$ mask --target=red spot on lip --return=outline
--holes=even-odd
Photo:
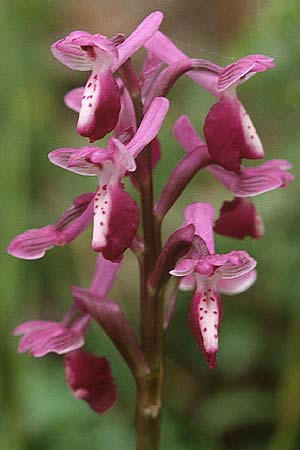
[[[207,328],[205,328],[204,327],[203,332],[206,332],[207,330]]]
[[[107,213],[104,211],[102,211],[102,214],[105,215]]]
[[[200,319],[201,321],[203,318],[203,316],[201,316]]]
[[[107,191],[107,185],[103,185],[102,189],[105,191],[106,189]]]
[[[88,88],[91,87],[92,83],[90,81],[87,86]]]
[[[203,310],[203,307],[200,307],[200,311]]]
[[[91,109],[92,105],[90,102],[88,105]]]
[[[100,226],[103,226],[103,222],[100,222]]]
[[[210,300],[214,302],[215,300],[215,298],[211,297],[210,296]]]
[[[95,208],[98,208],[99,205],[95,205]]]
[[[217,314],[217,311],[212,312],[215,314]]]
[[[97,80],[98,76],[99,75],[94,75],[94,79]]]

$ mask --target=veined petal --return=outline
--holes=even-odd
[[[251,270],[245,274],[235,278],[231,279],[226,279],[220,278],[217,283],[218,289],[221,293],[228,295],[233,295],[238,294],[244,292],[250,288],[255,282],[257,277],[257,273],[256,270]]]
[[[249,116],[246,112],[243,106],[239,101],[236,96],[223,96],[210,110],[206,118],[204,128],[208,151],[214,161],[226,169],[234,171],[239,171],[242,158],[256,159],[262,158],[264,154],[262,145]]]
[[[224,279],[230,279],[234,278],[239,277],[249,272],[255,268],[257,263],[246,251],[233,251],[229,253],[224,255],[211,255],[207,257],[212,265],[220,267],[214,272],[219,276]]]
[[[118,53],[119,55],[118,62],[114,65],[113,70],[117,70],[121,65],[135,53],[151,38],[158,29],[163,19],[163,14],[159,10],[150,14],[141,22],[133,33],[125,39],[125,41],[118,46]]]
[[[29,260],[37,259],[41,258],[45,255],[46,251],[54,247],[59,239],[59,233],[54,225],[49,225],[41,228],[33,229],[28,230],[14,238],[9,245],[7,250],[9,254],[16,257]]]
[[[139,211],[136,203],[124,189],[120,183],[115,185],[100,185],[95,197],[94,212],[94,226],[92,247],[95,251],[102,252],[104,258],[115,262],[131,244],[137,230],[139,219]]]
[[[92,216],[91,203],[94,197],[94,193],[86,193],[81,196],[74,199],[72,206],[66,210],[60,218],[52,225],[48,225],[44,227],[26,231],[14,239],[9,245],[7,250],[10,255],[24,259],[38,259],[44,256],[46,251],[56,246],[61,246],[74,240],[92,221]]]
[[[108,132],[112,131],[117,124],[120,110],[120,102],[119,89],[115,80],[112,74],[110,65],[106,65],[102,67],[95,64],[91,75],[88,80],[83,93],[79,117],[77,125],[77,130],[80,135],[90,138],[91,143],[105,136]]]
[[[82,97],[84,94],[85,87],[81,87],[75,88],[68,92],[64,97],[64,101],[65,105],[76,112],[80,113]]]
[[[168,111],[169,107],[169,102],[166,98],[162,97],[158,97],[154,99],[143,118],[141,123],[136,133],[131,141],[126,145],[127,149],[131,152],[132,156],[136,158],[141,151],[156,137],[162,125]]]
[[[196,339],[200,349],[204,354],[209,368],[215,368],[217,365],[216,358],[216,354],[218,350],[218,333],[220,325],[222,313],[221,299],[217,290],[212,288],[212,286],[208,285],[206,290],[198,281],[198,287],[195,292],[190,306],[189,317],[189,321],[192,332]]]
[[[194,272],[194,268],[196,261],[193,259],[188,258],[184,258],[178,262],[173,270],[170,271],[170,274],[174,276],[180,277],[184,277],[193,273]]]
[[[173,134],[178,142],[186,151],[186,152],[190,152],[197,148],[201,151],[207,153],[207,149],[206,145],[194,128],[190,120],[187,115],[181,115],[177,120],[174,125],[173,130]]]
[[[81,350],[76,350],[67,354],[64,359],[65,371],[65,375],[67,382],[75,397],[86,401],[92,409],[101,414],[102,414],[111,408],[115,403],[117,396],[116,388],[111,375],[109,364],[106,358],[96,356]]]
[[[258,72],[263,72],[275,66],[274,59],[266,56],[257,54],[253,54],[242,58],[224,68],[219,77],[217,86],[220,93],[230,87],[234,87],[242,83],[251,77]]]
[[[108,59],[113,60],[117,60],[118,53],[115,46],[107,37],[99,35],[100,34],[93,35],[87,32],[78,30],[80,31],[74,31],[64,38],[52,44],[51,49],[53,55],[61,62],[68,67],[75,70],[86,71],[92,70],[96,59],[98,59],[98,63],[105,61]]]
[[[87,161],[87,157],[91,155],[94,152],[98,152],[100,149],[96,147],[84,147],[80,149],[72,148],[63,148],[57,149],[49,153],[48,156],[49,160],[54,164],[65,169],[78,174],[89,176],[93,176],[98,175],[99,172],[95,164]]]
[[[67,326],[62,322],[37,321],[33,321],[25,323],[16,328],[14,332],[15,335],[24,334],[19,345],[19,352],[22,353],[29,350],[32,355],[36,357],[41,357],[48,353],[53,352],[59,354],[63,354],[81,347],[84,343],[84,336],[90,321],[90,317],[89,314],[84,314],[76,320],[74,322],[71,326]]]
[[[214,231],[222,235],[240,239],[242,239],[247,236],[250,236],[254,238],[261,238],[264,234],[264,227],[261,218],[252,202],[247,198],[235,198],[232,202],[225,201],[220,211],[220,216],[217,220],[214,227]]]
[[[184,225],[193,224],[195,227],[195,234],[201,237],[205,242],[208,249],[210,253],[214,253],[214,243],[213,230],[214,212],[215,214],[214,208],[211,204],[198,202],[188,205],[184,212],[185,220]]]

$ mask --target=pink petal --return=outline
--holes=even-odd
[[[219,266],[215,273],[217,273],[221,278],[228,279],[239,277],[253,270],[256,266],[257,262],[245,251],[233,251],[229,253],[224,255],[211,255],[206,258],[209,262],[211,264],[215,266]]]
[[[214,245],[213,228],[214,212],[215,214],[214,208],[211,204],[198,202],[188,205],[184,212],[185,218],[184,225],[193,224],[195,228],[195,234],[201,237],[205,242],[210,253],[214,253]]]
[[[257,159],[264,157],[262,145],[250,118],[242,105],[235,96],[223,96],[210,110],[205,120],[204,131],[209,153],[214,161],[226,169],[236,171],[240,169],[241,158]]]
[[[51,46],[51,50],[54,56],[61,62],[68,67],[75,70],[86,71],[92,70],[96,59],[98,59],[98,63],[101,62],[107,61],[107,59],[113,60],[117,60],[117,51],[114,45],[107,37],[99,35],[100,34],[94,35],[84,31],[74,31],[64,38],[56,42]]]
[[[221,299],[218,292],[211,288],[206,289],[208,290],[200,289],[202,290],[197,289],[194,295],[190,306],[189,317],[189,321],[192,332],[196,339],[200,349],[204,354],[209,368],[216,368],[217,365],[216,360],[216,354],[218,350],[218,333],[220,325],[222,313]]]
[[[191,275],[184,276],[181,280],[179,286],[180,290],[185,291],[190,291],[195,289],[196,282],[195,279],[195,275],[193,274],[189,274]]]
[[[170,274],[174,276],[181,277],[185,277],[192,274],[194,272],[195,260],[193,259],[188,258],[184,258],[177,263],[174,269],[170,271]]]
[[[263,72],[275,66],[273,58],[268,57],[263,55],[256,54],[250,55],[240,59],[224,68],[224,69],[220,75],[217,86],[219,93],[231,87],[236,86],[241,83],[245,81],[258,72]]]
[[[169,38],[159,31],[157,31],[151,39],[145,44],[145,48],[163,62],[169,65],[175,62],[180,59],[185,58],[189,59],[183,52],[179,50]],[[203,72],[191,71],[186,74],[195,81],[195,82],[214,95],[219,96],[217,89],[218,73],[216,73],[222,69],[218,66],[210,64],[215,68],[216,72],[211,71]]]
[[[82,97],[84,92],[85,87],[79,87],[73,89],[66,94],[64,98],[64,103],[65,101],[66,106],[78,113],[80,112],[81,106]]]
[[[238,294],[244,292],[250,288],[255,282],[257,277],[257,273],[256,270],[251,270],[245,274],[236,278],[230,279],[226,279],[220,278],[218,281],[218,288],[221,293],[228,295],[233,295]]]
[[[148,109],[134,137],[126,146],[133,156],[137,157],[140,152],[156,137],[162,125],[168,111],[169,107],[169,102],[166,98],[162,97],[156,97],[151,104]]]
[[[100,297],[107,297],[116,277],[117,272],[120,266],[119,261],[118,263],[112,262],[106,259],[100,254],[97,259],[96,268],[95,274],[92,282],[90,290],[96,294]]]
[[[91,75],[88,80],[83,94],[79,117],[77,125],[77,132],[81,135],[90,138],[91,143],[101,138],[114,129],[118,121],[120,109],[120,102],[119,89],[115,80],[112,74],[110,64],[102,68],[95,64]]]
[[[139,220],[139,211],[136,203],[124,189],[122,185],[100,186],[95,198],[93,243],[92,243],[93,249],[103,254],[104,258],[114,261],[120,257],[127,248],[129,248],[136,233]]]
[[[162,67],[163,63],[151,52],[147,52],[147,54],[145,62],[141,71],[140,77],[139,80],[140,81],[142,98],[145,99],[146,94],[152,84],[156,78]]]
[[[247,236],[250,236],[254,238],[261,238],[264,234],[264,229],[261,217],[257,212],[255,207],[251,201],[247,198],[235,198],[232,202],[225,201],[220,211],[220,216],[217,220],[214,227],[214,231],[222,235],[240,239],[242,239]]]
[[[94,194],[86,193],[72,201],[73,205],[65,211],[61,217],[53,224],[40,228],[28,230],[15,238],[9,245],[7,251],[13,256],[25,259],[38,259],[44,256],[46,251],[56,246],[61,246],[74,240],[92,221],[92,212],[91,207]]]
[[[136,131],[136,116],[132,100],[130,95],[128,91],[124,86],[121,79],[116,79],[120,90],[121,98],[120,96],[121,103],[121,107],[117,124],[114,130],[114,135],[118,140],[124,144],[127,144],[133,137]]]
[[[190,152],[197,148],[205,153],[207,153],[206,145],[194,128],[187,115],[183,115],[178,118],[174,125],[173,129],[173,133],[176,139],[183,148],[188,152]]]
[[[118,46],[118,52],[119,56],[117,64],[114,65],[114,70],[116,70],[128,59],[142,47],[153,35],[158,29],[163,19],[163,15],[159,10],[148,15],[139,25],[133,33],[122,43]]]
[[[65,355],[64,364],[65,362],[65,375],[67,382],[75,397],[86,401],[92,409],[101,414],[102,414],[108,410],[115,404],[117,396],[115,384],[112,378],[108,361],[104,358],[93,355],[82,350],[76,350]]]
[[[30,260],[42,258],[45,255],[46,251],[54,247],[58,243],[59,239],[59,233],[54,225],[49,225],[42,228],[32,229],[28,230],[14,238],[7,248],[7,252],[13,256],[24,259]]]
[[[26,322],[15,329],[14,334],[24,334],[19,345],[19,352],[22,353],[29,350],[32,355],[36,357],[41,357],[48,353],[53,352],[61,354],[71,351],[80,347],[84,344],[84,336],[90,321],[90,316],[87,313],[76,320],[73,325],[67,326],[62,322],[36,321]]]
[[[92,153],[101,150],[96,147],[84,147],[80,149],[72,148],[60,148],[53,151],[48,154],[48,157],[51,162],[59,167],[61,167],[75,173],[88,176],[93,176],[98,175],[98,171],[94,164],[87,161],[87,157],[89,157]],[[70,162],[72,163],[70,166]]]

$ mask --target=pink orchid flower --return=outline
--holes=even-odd
[[[14,238],[7,248],[8,253],[16,257],[31,260],[41,258],[45,255],[46,251],[56,246],[62,246],[74,240],[77,236],[83,232],[93,219],[93,205],[94,193],[86,193],[74,199],[71,207],[53,224],[40,228],[28,230]]]
[[[79,134],[90,138],[90,143],[98,140],[114,129],[118,120],[120,109],[119,89],[113,75],[116,70],[137,51],[145,44],[158,29],[163,18],[163,14],[157,11],[146,17],[132,34],[126,39],[115,43],[105,36],[98,34],[93,35],[84,31],[75,31],[66,37],[54,43],[51,48],[53,55],[61,62],[71,69],[83,71],[92,71],[83,92],[78,91],[71,93],[75,96],[82,94],[77,130]],[[73,102],[69,95],[68,101]]]
[[[263,55],[255,54],[240,59],[224,68],[214,65],[214,70],[200,71],[191,71],[186,74],[202,87],[221,99],[210,110],[205,120],[204,131],[209,152],[214,162],[230,170],[238,171],[242,158],[257,159],[264,157],[262,145],[250,118],[237,96],[235,88],[258,72],[262,72],[274,67],[274,59]],[[154,35],[145,45],[149,52],[161,61],[169,65],[173,64],[180,58],[189,58],[184,54],[162,33],[158,30]]]
[[[254,269],[257,262],[244,251],[235,251],[225,254],[215,254],[214,246],[213,229],[214,210],[213,206],[207,203],[196,203],[188,206],[185,211],[185,221],[183,226],[194,224],[195,231],[194,247],[187,256],[180,260],[170,274],[179,277],[188,277],[187,281],[189,285],[193,281],[196,286],[190,307],[189,320],[191,328],[200,348],[204,354],[210,368],[216,368],[216,356],[218,349],[218,341],[219,331],[222,315],[222,306],[220,294],[222,290],[222,284],[225,284],[226,293],[232,293],[241,292],[249,287],[255,279],[256,275]]]
[[[206,165],[206,169],[218,179],[223,184],[237,197],[246,197],[255,196],[268,191],[278,188],[282,188],[286,187],[287,183],[293,181],[294,177],[288,171],[292,166],[287,160],[277,159],[267,161],[255,167],[245,167],[241,166],[238,173],[231,170],[227,170],[219,164],[211,164],[211,159]],[[195,153],[203,160],[209,157],[208,147],[195,130],[188,117],[184,115],[178,118],[173,128],[173,133],[176,139],[189,155]]]
[[[168,100],[164,98],[156,98],[150,106],[133,138],[125,146],[115,137],[109,140],[107,149],[95,147],[84,147],[80,149],[66,148],[57,149],[49,154],[50,161],[56,165],[78,174],[89,176],[97,176],[99,181],[94,201],[94,221],[92,245],[93,249],[102,253],[106,259],[117,260],[131,244],[137,230],[139,216],[138,205],[124,189],[121,181],[127,172],[133,172],[136,168],[135,159],[139,154],[156,136],[162,124],[168,109]]]
[[[252,122],[242,104],[238,99],[236,91],[237,87],[256,73],[265,71],[274,67],[274,59],[263,55],[255,54],[244,57],[224,68],[219,77],[217,84],[217,88],[220,95],[220,100],[210,110],[206,118],[204,126],[204,132],[209,152],[214,162],[229,170],[239,171],[241,158],[254,159],[258,159],[263,158],[264,154],[263,147]]]

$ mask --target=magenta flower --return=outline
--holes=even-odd
[[[120,109],[119,89],[113,76],[114,72],[140,48],[158,29],[163,17],[162,12],[154,12],[144,19],[134,32],[125,40],[116,44],[108,38],[99,34],[93,35],[84,31],[75,31],[66,37],[54,43],[51,48],[53,55],[69,68],[82,71],[92,71],[82,94],[77,130],[79,134],[90,138],[90,143],[98,140],[114,129],[117,123]]]
[[[239,171],[241,158],[255,159],[262,158],[264,154],[262,145],[250,118],[237,96],[236,91],[237,86],[251,77],[256,73],[265,71],[274,66],[274,60],[264,55],[255,54],[244,57],[224,68],[207,62],[207,71],[191,71],[186,74],[205,89],[221,99],[212,107],[206,118],[204,129],[208,150],[214,162],[230,170]],[[158,31],[145,45],[149,52],[161,61],[170,65],[175,63],[179,59],[190,59],[183,53],[162,33]]]
[[[85,228],[93,221],[93,205],[94,193],[85,193],[73,200],[73,205],[53,224],[40,228],[28,230],[14,238],[7,248],[8,253],[16,257],[30,260],[44,257],[46,251],[56,246],[62,246],[69,243],[85,230]]]
[[[111,408],[115,404],[117,397],[117,393],[115,385],[111,375],[109,364],[106,358],[96,356],[80,349],[67,353],[64,358],[65,372],[66,380],[75,397],[82,400],[86,401],[93,410],[100,414],[102,414]]]
[[[188,206],[185,211],[185,221],[183,226],[193,224],[195,228],[195,234],[194,247],[187,256],[180,260],[170,273],[175,276],[182,277],[194,277],[196,287],[190,307],[189,322],[193,333],[205,357],[210,368],[216,368],[216,356],[218,349],[218,336],[222,314],[222,307],[221,298],[219,293],[222,289],[222,283],[225,279],[227,292],[241,291],[244,287],[248,287],[255,277],[253,270],[257,262],[244,251],[233,251],[224,255],[214,253],[213,225],[214,209],[209,203],[196,203]],[[246,279],[240,279],[251,273]]]
[[[243,106],[237,97],[236,90],[237,86],[244,82],[258,72],[262,72],[274,67],[274,60],[264,55],[249,55],[224,68],[219,77],[217,85],[217,89],[221,96],[220,101],[211,108],[205,120],[204,131],[209,152],[214,162],[229,170],[239,171],[241,158],[255,159],[259,159],[264,156],[263,147],[250,118]]]
[[[261,238],[264,234],[264,227],[261,218],[252,202],[247,198],[237,198],[232,201],[225,201],[220,211],[220,215],[214,226],[214,231],[219,234],[235,238],[242,239],[247,236],[250,236],[254,238]]]
[[[144,117],[134,137],[125,145],[115,138],[109,140],[107,149],[95,147],[83,147],[82,149],[66,148],[57,149],[49,154],[50,161],[58,166],[79,174],[98,177],[99,183],[94,202],[94,222],[92,246],[94,250],[101,252],[106,259],[117,260],[130,245],[136,233],[138,222],[138,209],[137,205],[124,188],[121,182],[127,171],[132,173],[136,168],[135,159],[145,146],[153,140],[159,131],[168,109],[168,100],[163,98],[155,98]]]
[[[84,337],[90,322],[90,315],[86,314],[76,317],[76,310],[73,306],[61,322],[41,321],[32,321],[21,324],[14,330],[14,334],[17,335],[23,334],[19,346],[19,352],[21,353],[29,351],[32,356],[41,357],[51,352],[62,354],[72,351],[81,347],[84,345]]]

